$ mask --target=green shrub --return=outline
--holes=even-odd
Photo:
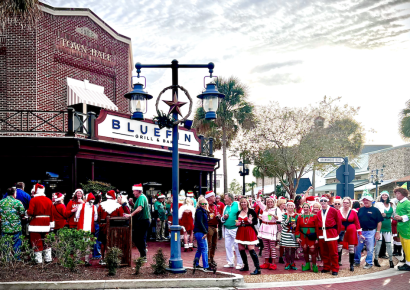
[[[57,258],[59,264],[73,272],[78,270],[78,266],[85,263],[81,259],[90,254],[96,239],[90,232],[86,232],[82,230],[63,228],[56,233],[50,233],[45,239],[45,243],[50,247]]]
[[[20,246],[19,251],[15,252],[13,248],[13,237],[10,235],[5,235],[0,237],[0,268],[15,269],[20,265],[23,265],[27,263],[34,263],[34,251],[31,245],[26,237],[21,236],[22,245]]]
[[[86,183],[81,185],[85,194],[92,192],[94,195],[98,193],[98,192],[102,192],[103,194],[103,198],[105,198],[105,194],[110,190],[114,189],[116,188],[109,183],[105,183],[100,181],[94,181],[90,180]]]
[[[135,275],[138,275],[140,273],[140,269],[141,269],[145,262],[146,261],[142,258],[140,257],[134,261],[136,265],[135,268]]]
[[[153,258],[154,258],[154,262],[155,263],[151,264],[151,268],[155,271],[153,273],[158,275],[161,274],[165,274],[166,272],[166,267],[167,263],[166,262],[167,258],[164,254],[162,248],[159,248]]]
[[[108,248],[107,254],[105,260],[106,263],[109,270],[109,272],[108,274],[112,276],[115,275],[116,275],[117,268],[120,266],[121,262],[121,258],[123,254],[121,249],[120,249],[116,247],[111,247],[113,248]]]

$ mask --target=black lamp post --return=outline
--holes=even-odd
[[[245,164],[245,160],[244,158],[242,162],[241,160],[237,166],[241,166],[243,170],[239,171],[240,176],[243,176],[243,196],[245,196],[245,176],[248,175],[249,175],[249,170]]]
[[[187,271],[183,266],[183,261],[181,257],[180,234],[181,226],[179,226],[178,211],[179,176],[179,165],[178,142],[178,124],[174,124],[172,130],[172,186],[173,208],[173,223],[171,227],[171,255],[169,261],[169,267],[167,270],[174,273],[183,273]],[[173,60],[170,64],[150,64],[144,65],[140,63],[135,64],[138,76],[141,72],[141,68],[172,68],[172,95],[175,99],[171,102],[173,106],[178,107],[178,70],[181,68],[208,68],[211,78],[214,67],[214,63],[193,65],[185,64],[179,64],[177,60]],[[218,99],[225,97],[218,92],[215,85],[203,92],[198,98],[212,102],[212,106],[208,106],[208,111],[210,114],[205,117],[212,119],[213,116],[216,116],[216,112],[218,108],[218,101],[215,106],[214,98]],[[178,115],[177,110],[173,110],[172,116],[174,120],[178,120]],[[208,104],[204,100],[204,105]]]
[[[370,180],[371,183],[376,186],[376,190],[374,198],[377,198],[378,194],[378,187],[382,182],[383,184],[384,173],[383,175],[384,167],[386,166],[382,165],[384,166],[380,169],[376,169],[371,171],[371,175]]]

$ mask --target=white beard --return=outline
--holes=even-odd
[[[110,214],[121,206],[116,200],[109,199],[106,201],[101,203],[101,208],[109,214]]]

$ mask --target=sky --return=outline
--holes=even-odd
[[[55,7],[89,8],[117,32],[132,38],[133,60],[145,64],[168,64],[174,59],[185,64],[206,64],[212,61],[215,65],[214,76],[236,76],[250,88],[249,100],[256,105],[262,106],[270,101],[277,101],[283,106],[304,106],[319,102],[325,96],[342,97],[342,103],[361,108],[357,119],[367,131],[365,144],[390,144],[395,146],[407,143],[398,134],[398,118],[400,111],[410,98],[408,71],[410,67],[410,0],[362,0],[325,0],[321,1],[283,0],[245,0],[203,1],[191,0],[166,1],[150,0],[142,1],[78,0],[74,1],[48,0],[48,4]],[[171,84],[171,69],[142,69],[142,75],[147,78],[147,91],[156,98],[161,90]],[[194,100],[203,88],[203,77],[209,74],[206,69],[181,69],[179,73],[179,83],[186,88]],[[150,102],[147,117],[153,117],[155,101]],[[231,176],[239,179],[238,169],[233,168]],[[166,105],[161,105],[160,110],[167,110]],[[165,94],[164,99],[170,99],[170,95]],[[187,99],[181,94],[181,102]],[[186,105],[182,113],[187,114]]]

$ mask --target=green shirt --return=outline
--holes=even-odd
[[[167,202],[166,206],[167,216],[172,216],[171,208],[171,204],[168,204]]]
[[[399,201],[396,208],[396,215],[402,216],[407,216],[408,220],[405,222],[399,221],[397,224],[397,229],[401,237],[405,239],[410,239],[410,202],[407,198],[403,201]]]
[[[24,215],[25,209],[21,201],[15,199],[15,198],[9,196],[0,201],[0,206],[1,228],[3,233],[7,233],[9,234],[14,233],[21,232],[22,229],[21,224],[21,216]]]
[[[158,218],[161,220],[166,220],[166,211],[164,206],[162,202],[158,201],[156,201],[154,205],[154,210],[158,212]]]
[[[141,194],[136,201],[134,206],[134,210],[136,210],[140,205],[142,208],[142,210],[137,214],[136,215],[136,220],[140,220],[149,219],[151,218],[150,213],[150,209],[147,198],[144,194]]]
[[[392,215],[393,217],[393,208],[391,205],[390,208],[387,210],[383,203],[384,211],[384,213],[387,215],[383,218],[385,219],[382,221],[381,233],[390,232],[390,233],[392,232],[391,219]]]
[[[236,201],[235,201],[230,205],[226,205],[223,212],[223,215],[228,214],[228,218],[229,219],[225,220],[222,218],[223,223],[224,221],[224,226],[228,229],[233,229],[237,228],[236,224],[237,214],[239,210],[239,203]]]

